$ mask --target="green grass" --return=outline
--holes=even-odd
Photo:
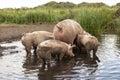
[[[115,15],[113,13],[115,12],[111,9],[107,8],[88,8],[84,9],[85,8],[81,9],[81,12],[80,10],[77,17],[76,15],[74,19],[78,21],[82,26],[85,30],[93,34],[98,34],[98,35],[102,33],[104,29],[104,27],[108,22],[112,20],[112,16]]]
[[[105,31],[104,28],[108,22],[112,21],[112,17],[114,16],[115,10],[115,9],[107,7],[94,8],[92,7],[88,8],[88,7],[75,8],[69,9],[63,8],[65,9],[52,8],[42,7],[42,8],[26,9],[6,9],[0,10],[0,23],[3,24],[1,23],[10,24],[38,24],[44,22],[56,22],[56,23],[62,20],[66,19],[70,18],[68,19],[73,19],[80,23],[83,28],[90,33],[96,35],[94,34],[98,35],[104,32]]]

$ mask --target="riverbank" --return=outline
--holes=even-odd
[[[4,41],[8,41],[18,39],[20,39],[23,33],[31,32],[35,31],[39,31],[43,30],[52,32],[53,28],[55,24],[56,23],[41,23],[43,24],[31,25],[33,24],[28,25],[24,25],[12,24],[1,24],[0,27],[0,42]]]

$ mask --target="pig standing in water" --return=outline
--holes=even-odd
[[[31,33],[27,33],[22,36],[21,41],[22,43],[25,47],[26,53],[27,51],[27,56],[31,56],[31,52],[32,46],[34,48],[34,52],[36,52],[37,45],[43,41],[50,39],[51,39],[55,38],[53,37],[53,33],[45,31],[35,31]]]
[[[85,32],[84,30],[80,25],[80,24],[75,21],[70,19],[65,19],[67,20],[64,20],[55,25],[54,30],[53,28],[53,33],[55,37],[56,40],[59,40],[65,42],[69,44],[72,44],[72,46],[77,35],[78,34],[86,34],[86,30]]]
[[[66,55],[71,57],[75,56],[74,55],[72,51],[72,46],[64,42],[57,40],[47,40],[45,41],[40,43],[37,47],[37,54],[38,58],[39,58],[43,60],[43,65],[45,65],[47,61],[47,65],[50,66],[51,55],[52,56],[56,56],[56,54],[59,61],[63,59],[62,58]]]
[[[98,57],[96,56],[96,52],[98,48],[98,42],[97,38],[89,34],[90,35],[80,35],[80,33],[77,37],[77,44],[76,44],[80,49],[81,47],[84,48],[85,52],[89,55],[90,55],[90,51],[93,50],[93,58],[94,58]]]

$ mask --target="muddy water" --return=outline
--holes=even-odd
[[[99,42],[99,47],[97,53],[98,59],[99,57],[100,62],[96,61],[91,58],[87,59],[85,54],[80,54],[73,58],[69,60],[64,60],[60,62],[57,62],[53,60],[51,62],[51,67],[47,68],[43,68],[42,69],[41,64],[37,59],[35,55],[32,56],[32,58],[26,58],[26,53],[23,46],[20,41],[4,42],[0,43],[1,47],[2,47],[0,50],[1,53],[0,58],[0,80],[62,80],[60,79],[65,80],[87,80],[120,80],[120,36],[112,34],[101,35]]]

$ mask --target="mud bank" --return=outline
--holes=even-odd
[[[7,24],[8,25],[4,24],[6,25],[2,24],[0,26],[0,42],[3,41],[7,41],[16,39],[20,39],[23,33],[25,33],[35,31],[43,30],[47,31],[51,31],[51,33],[53,28],[55,24],[56,23],[41,23],[43,24],[31,25],[18,25],[14,24],[14,25],[9,24],[11,25]]]

